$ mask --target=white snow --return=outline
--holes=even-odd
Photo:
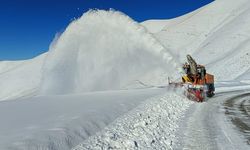
[[[17,98],[30,96],[36,94],[42,77],[41,76],[41,70],[44,58],[46,57],[46,53],[44,54],[39,56],[31,60],[20,61],[14,62],[0,62],[0,101],[4,100]]]
[[[78,150],[87,148],[94,149],[102,148],[139,149],[172,149],[176,146],[179,127],[186,110],[190,111],[199,110],[192,116],[185,115],[198,121],[201,116],[197,115],[204,107],[206,111],[220,103],[214,103],[212,98],[208,103],[199,104],[186,100],[178,90],[174,92],[166,87],[168,76],[178,80],[181,74],[179,70],[180,62],[185,61],[185,54],[191,54],[200,63],[206,65],[208,72],[215,75],[216,83],[216,91],[218,95],[227,92],[250,90],[250,35],[250,7],[248,0],[217,0],[187,15],[169,20],[150,20],[140,23],[134,21],[126,15],[116,11],[91,10],[70,24],[62,34],[53,41],[48,52],[33,59],[13,62],[5,61],[0,62],[0,149],[69,149],[74,147]],[[239,139],[233,130],[224,129]],[[229,122],[220,120],[218,124],[223,126]],[[184,133],[192,135],[189,131]],[[214,115],[221,112],[213,112]],[[220,98],[225,100],[226,96]]]
[[[183,96],[179,96],[178,94],[173,94],[173,90],[169,92],[164,94],[147,100],[147,101],[129,113],[124,115],[120,118],[107,127],[101,132],[91,137],[83,143],[74,148],[74,150],[91,149],[171,149],[176,141],[175,140],[175,133],[178,128],[178,122],[180,118],[182,118],[184,112],[192,102],[188,100]]]
[[[243,92],[242,91],[237,93],[235,92],[228,92],[224,96],[223,94],[219,94],[212,99],[198,105],[192,105],[189,110],[186,114],[185,117],[180,124],[182,124],[177,135],[178,138],[177,143],[174,147],[174,149],[191,149],[195,150],[206,149],[222,149],[233,150],[237,149],[240,150],[244,150],[249,149],[249,145],[245,142],[247,139],[242,138],[242,133],[236,132],[235,127],[230,120],[226,114],[227,112],[224,108],[224,102],[230,98]]]
[[[146,89],[144,90],[130,90],[102,92],[96,92],[74,95],[66,95],[42,96],[22,99],[9,101],[4,101],[0,103],[0,116],[1,120],[0,127],[0,150],[11,149],[21,150],[40,149],[49,149],[68,150],[103,128],[118,117],[140,104],[148,98],[164,93],[166,89]]]
[[[177,18],[178,22],[174,26],[169,28],[168,25],[159,32],[153,35],[168,49],[179,58],[181,62],[185,61],[185,55],[188,53],[192,55],[199,62],[206,65],[209,71],[215,74],[216,80],[233,80],[236,78],[241,76],[250,69],[249,61],[250,61],[249,55],[250,51],[249,46],[249,42],[250,37],[248,34],[250,30],[249,21],[250,6],[248,0],[241,0],[237,1],[231,0],[217,0],[191,13],[186,17]]]
[[[154,33],[160,32],[165,26],[171,23],[172,23],[172,21],[166,20],[148,20],[141,23],[141,25],[143,25],[149,32]]]

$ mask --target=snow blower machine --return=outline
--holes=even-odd
[[[207,73],[205,67],[202,65],[197,65],[196,61],[189,55],[187,55],[187,57],[188,63],[183,64],[183,69],[185,73],[186,74],[182,76],[182,82],[175,83],[169,81],[169,85],[171,85],[175,87],[183,87],[184,89],[184,95],[186,95],[188,99],[194,100],[198,102],[203,102],[206,96],[207,97],[213,97],[214,95],[215,88],[214,85],[214,76],[210,74]]]

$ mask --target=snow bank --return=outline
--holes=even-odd
[[[68,150],[86,139],[90,136],[101,130],[106,126],[112,122],[118,117],[129,111],[140,104],[148,98],[164,93],[165,89],[144,89],[140,90],[127,90],[117,91],[95,92],[73,95],[44,96],[28,98],[25,98],[21,100],[0,102],[0,116],[1,120],[0,127],[0,150],[6,150],[12,149],[19,150]]]
[[[179,120],[183,115],[185,111],[193,102],[186,99],[182,96],[176,94],[170,93],[165,94],[147,100],[146,102],[127,114],[123,116],[118,119],[113,123],[106,128],[101,132],[85,141],[81,144],[74,148],[74,150],[101,149],[172,149],[174,144],[176,143],[175,139],[175,133],[178,127]]]
[[[173,58],[167,49],[166,49],[146,31],[144,27],[139,24],[120,12],[114,11],[91,10],[83,15],[83,16],[69,25],[66,30],[52,47],[48,53],[47,59],[45,61],[42,85],[41,90],[41,94],[57,94],[105,90],[120,89],[133,82],[139,80],[145,83],[153,84],[166,82],[167,76],[173,75],[176,70],[177,65]]]

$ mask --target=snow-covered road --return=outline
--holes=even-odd
[[[245,150],[250,148],[248,141],[250,139],[245,139],[250,136],[250,131],[246,129],[244,134],[242,133],[237,125],[232,124],[233,120],[232,118],[228,116],[228,107],[225,107],[225,104],[233,100],[238,97],[237,101],[241,101],[241,98],[246,98],[241,94],[245,91],[240,91],[236,92],[218,93],[215,97],[203,103],[195,104],[190,107],[185,116],[185,119],[182,121],[179,133],[177,134],[179,138],[178,143],[175,148],[178,149],[223,149],[231,150],[240,149]],[[243,116],[239,113],[235,115],[239,118],[244,117],[248,119],[244,120],[249,124],[249,116]],[[246,101],[250,102],[249,94]],[[230,111],[237,107],[235,104]]]
[[[249,92],[245,93],[245,91],[243,94],[237,95],[229,99],[224,103],[225,113],[229,118],[231,121],[237,128],[242,134],[245,138],[244,142],[245,141],[249,146],[250,144],[250,94]]]

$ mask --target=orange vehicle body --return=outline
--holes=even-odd
[[[214,82],[214,76],[210,74],[206,73],[205,78],[195,77],[194,76],[194,80],[193,84],[200,85],[209,84],[213,84]]]
[[[205,83],[208,84],[214,84],[214,76],[210,74],[206,73],[205,78]]]

